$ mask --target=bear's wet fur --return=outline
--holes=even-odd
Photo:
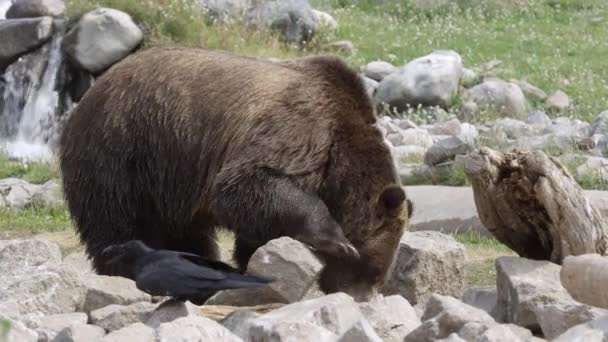
[[[236,233],[234,259],[243,271],[254,251],[270,240],[282,236],[289,236],[307,244],[328,261],[319,283],[326,293],[341,291],[357,296],[365,295],[382,285],[392,267],[400,238],[407,226],[412,205],[402,188],[389,150],[377,125],[373,105],[359,76],[338,58],[327,56],[304,57],[282,62],[271,62],[203,48],[169,46],[150,48],[129,56],[106,71],[85,94],[67,121],[61,135],[59,155],[65,198],[76,228],[98,274],[130,277],[126,268],[106,265],[100,252],[109,245],[139,238],[153,248],[164,248],[196,253],[213,260],[219,257],[215,229],[226,228]]]

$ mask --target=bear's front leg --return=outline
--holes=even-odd
[[[357,259],[359,255],[357,250],[345,236],[340,226],[331,216],[328,209],[321,199],[314,194],[302,191],[287,177],[268,169],[258,169],[246,175],[241,175],[237,178],[226,177],[218,182],[211,208],[221,224],[234,231],[236,235],[235,258],[242,270],[246,269],[248,261],[257,248],[270,240],[283,236],[291,237],[306,244],[323,256]]]

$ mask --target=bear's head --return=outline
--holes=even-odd
[[[412,214],[413,206],[402,187],[390,150],[383,140],[380,132],[373,125],[366,130],[345,128],[339,133],[330,153],[330,161],[322,189],[322,196],[332,215],[342,229],[345,235],[358,251],[361,258],[355,259],[329,257],[320,279],[321,289],[326,293],[345,292],[359,300],[366,300],[383,286],[393,269],[401,237],[409,225],[409,220]],[[358,136],[353,136],[352,132],[358,132]]]

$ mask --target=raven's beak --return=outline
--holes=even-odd
[[[109,257],[111,259],[106,260],[106,264],[111,264],[116,262],[123,258],[125,256],[125,252],[124,249],[118,246],[109,246],[104,249],[101,254],[103,258],[107,258]]]

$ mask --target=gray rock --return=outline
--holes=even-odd
[[[362,69],[363,74],[367,77],[374,80],[379,82],[389,75],[398,70],[396,67],[390,63],[382,61],[373,61],[364,66]]]
[[[287,305],[262,315],[253,321],[250,330],[250,338],[253,340],[267,341],[277,334],[282,335],[285,328],[291,326],[311,325],[324,329],[337,336],[342,336],[363,318],[362,314],[353,298],[343,293],[335,293],[321,297]],[[318,329],[314,329],[316,336],[320,335],[327,336],[327,334],[322,334]]]
[[[46,316],[37,319],[31,324],[38,333],[39,339],[43,339],[50,341],[54,339],[59,332],[73,325],[83,325],[87,323],[88,317],[85,313],[69,313],[65,314],[58,314]]]
[[[23,180],[15,178],[8,178],[0,180],[0,206],[3,206],[15,209],[25,209],[33,206],[40,207],[56,207],[63,204],[63,196],[61,188],[57,182],[53,180],[49,181],[43,185],[31,184]]]
[[[549,127],[548,127],[546,131],[553,133],[557,135],[572,137],[587,137],[590,135],[591,127],[589,123],[576,119],[572,119],[565,117],[560,117],[553,120],[553,124]]]
[[[493,318],[486,312],[463,303],[453,297],[437,295],[435,294],[430,297],[427,303],[425,311],[422,318],[423,323],[406,337],[404,342],[430,342],[449,337],[453,333],[458,333],[466,324],[473,323],[479,323],[485,325],[489,325],[496,324]]]
[[[75,270],[67,265],[61,265],[61,254],[58,246],[45,240],[33,239],[26,240],[8,240],[0,241],[0,274],[4,275],[0,279],[0,308],[13,307],[12,313],[16,315],[23,315],[31,313],[50,315],[55,314],[74,312],[82,303],[84,292],[82,284]]]
[[[529,340],[533,335],[528,331],[529,337],[523,339],[507,325],[478,323],[476,322],[471,322],[464,325],[460,330],[458,334],[460,337],[467,341],[478,342],[521,342]]]
[[[6,13],[6,19],[29,18],[49,16],[54,17],[61,17],[65,11],[65,5],[63,0],[19,0],[13,2],[12,6],[11,6]]]
[[[470,342],[463,339],[456,333],[452,333],[445,338],[436,340],[436,342]]]
[[[387,139],[390,141],[393,146],[412,145],[420,146],[426,148],[427,148],[433,145],[433,139],[427,130],[418,128],[410,128],[412,129],[401,130],[396,133],[391,133],[387,135]]]
[[[157,330],[157,337],[159,341],[181,341],[186,342],[209,341],[243,342],[243,340],[218,323],[212,320],[202,316],[189,316],[176,319],[170,322],[162,323]]]
[[[87,313],[113,304],[122,305],[128,305],[140,302],[150,302],[151,296],[143,292],[136,288],[135,282],[129,279],[121,277],[113,277],[94,274],[87,274],[82,277],[86,288],[86,294],[83,309]]]
[[[375,98],[378,103],[384,103],[400,112],[410,107],[423,106],[434,106],[447,107],[451,105],[454,96],[457,92],[459,83],[463,73],[461,57],[455,51],[436,51],[430,54],[413,60],[397,71],[387,76],[380,82]]]
[[[504,118],[499,120],[495,123],[494,130],[498,132],[504,132],[508,138],[515,139],[525,136],[532,136],[535,132],[533,128],[524,122],[522,121],[509,118]]]
[[[328,13],[319,10],[313,9],[313,12],[320,29],[327,29],[331,31],[332,31],[338,28],[338,24],[335,18],[333,17]]]
[[[546,151],[550,150],[561,153],[570,152],[576,144],[576,139],[570,136],[551,134],[545,134],[543,135],[533,136],[525,137],[525,136],[518,139],[515,144],[517,147],[525,149],[538,149]]]
[[[489,288],[470,288],[465,291],[462,297],[462,300],[464,303],[483,310],[491,314],[494,310],[496,306],[497,300],[497,291],[496,287],[491,287]]]
[[[83,15],[78,22],[66,35],[63,42],[63,47],[67,55],[80,67],[94,74],[100,73],[125,57],[138,46],[143,39],[143,32],[133,21],[129,14],[111,8],[99,8]]]
[[[375,297],[371,301],[363,303],[359,303],[359,307],[364,316],[384,342],[401,342],[407,335],[421,324],[421,322],[414,309],[409,302],[399,295],[387,296],[389,297],[379,296]]]
[[[317,325],[307,322],[302,322],[290,321],[288,322],[279,322],[273,325],[272,332],[266,333],[262,332],[259,330],[253,330],[250,341],[258,341],[289,342],[304,341],[335,342],[339,339],[337,335],[326,329]]]
[[[42,239],[26,239],[24,240],[0,240],[0,272],[3,276],[0,280],[0,285],[13,276],[27,274],[28,268],[32,268],[61,262],[61,252],[58,245]]]
[[[608,338],[608,314],[592,321],[574,326],[553,340],[553,342],[605,342]]]
[[[536,311],[538,321],[545,338],[552,340],[556,338],[574,326],[595,320],[608,315],[608,310],[593,307],[578,303],[572,304],[561,304],[547,305],[540,308]]]
[[[289,44],[298,44],[302,45],[311,40],[318,28],[319,24],[317,17],[307,0],[266,0],[260,2],[249,9],[246,15],[246,20],[249,26],[253,28],[270,29],[279,32]]]
[[[138,322],[118,330],[112,332],[102,338],[99,342],[130,342],[134,341],[141,342],[156,342],[156,335],[155,330],[147,326],[142,323]],[[173,341],[176,339],[170,339],[169,340]]]
[[[580,176],[593,176],[605,179],[608,177],[608,159],[601,157],[588,157],[584,163],[576,168],[576,174]]]
[[[182,317],[201,315],[200,309],[189,302],[183,302],[170,300],[165,302],[164,302],[153,311],[145,321],[146,325],[156,328],[163,323],[170,322]]]
[[[462,86],[469,88],[477,84],[482,80],[479,76],[474,70],[466,68],[463,68],[463,72],[462,76],[461,81]]]
[[[479,107],[475,102],[471,101],[466,101],[464,102],[463,102],[459,109],[459,117],[464,120],[467,121],[472,121],[478,118],[480,112],[480,108]]]
[[[39,186],[33,194],[31,195],[30,200],[33,205],[40,207],[61,207],[64,203],[63,194],[61,186],[56,180],[50,180],[45,183]]]
[[[250,311],[238,310],[231,313],[219,322],[220,324],[229,330],[234,334],[244,340],[247,340],[249,336],[249,331],[252,325],[252,322],[260,316],[260,314]]]
[[[539,127],[544,127],[548,126],[552,124],[552,122],[550,118],[545,112],[538,110],[534,110],[529,112],[527,122],[528,124]]]
[[[453,160],[458,155],[463,155],[469,153],[473,148],[472,144],[459,136],[453,136],[441,140],[432,145],[426,152],[424,158],[425,165],[433,166],[449,160]]]
[[[590,131],[590,135],[604,135],[608,134],[608,111],[604,111],[597,115],[597,117],[595,118]]]
[[[35,342],[39,341],[39,336],[37,332],[29,328],[27,325],[20,321],[3,316],[4,311],[0,315],[0,340],[8,342]]]
[[[465,93],[465,100],[474,102],[480,110],[490,110],[495,111],[504,116],[517,118],[521,117],[525,114],[527,107],[526,99],[523,93],[519,87],[512,83],[499,80],[487,80],[482,83],[469,89]]]
[[[244,16],[245,12],[252,2],[249,0],[197,0],[197,3],[200,9],[209,19],[222,21],[223,22],[229,22],[234,19],[238,19]]]
[[[53,21],[51,17],[42,17],[40,18],[0,20],[0,41],[3,41],[0,45],[0,73],[9,65],[14,62],[22,55],[39,47],[51,38],[53,31]]]
[[[464,246],[452,237],[438,232],[426,231],[408,232],[402,237],[395,266],[389,278],[382,290],[385,295],[400,294],[412,304],[423,303],[434,294],[449,295],[461,298],[464,288],[464,265],[465,261]]]
[[[368,96],[373,97],[374,94],[377,88],[379,83],[376,81],[367,77],[363,76],[362,79],[363,77],[364,84],[366,88]]]
[[[323,265],[316,255],[307,247],[299,241],[286,237],[282,237],[270,241],[265,245],[261,247],[252,255],[247,268],[248,273],[264,277],[277,278],[274,282],[262,288],[226,290],[219,292],[208,300],[205,304],[220,305],[235,305],[239,306],[275,303],[293,303],[301,300],[313,286],[315,286]]]
[[[497,321],[516,324],[535,332],[540,330],[537,312],[545,306],[553,304],[566,304],[573,303],[573,299],[562,286],[560,280],[560,266],[548,261],[539,261],[516,257],[500,257],[496,260],[497,278],[497,289],[498,297],[495,315]]]
[[[59,332],[53,340],[53,342],[74,342],[97,341],[105,336],[105,332],[103,328],[94,325],[86,324],[73,324]]]
[[[545,104],[545,109],[550,112],[559,112],[557,113],[563,112],[570,108],[571,104],[570,99],[567,94],[560,90],[558,90],[553,94],[546,99]]]
[[[545,101],[548,95],[541,89],[525,81],[511,80],[511,82],[517,85],[522,91],[528,100],[541,101]]]
[[[85,253],[81,251],[71,253],[64,258],[63,261],[64,264],[72,266],[77,272],[82,275],[94,272],[91,261],[90,261]]]
[[[90,312],[90,320],[92,324],[101,327],[107,331],[113,331],[118,330],[137,322],[145,321],[151,316],[153,311],[156,309],[156,305],[148,302],[141,302],[125,306],[126,305],[121,305],[113,304]]]
[[[427,128],[428,132],[433,135],[440,135],[457,136],[461,134],[462,130],[462,126],[458,118],[434,124]]]
[[[381,342],[386,341],[380,338],[374,329],[367,320],[363,319],[356,323],[353,327],[343,334],[338,340],[338,342]]]

